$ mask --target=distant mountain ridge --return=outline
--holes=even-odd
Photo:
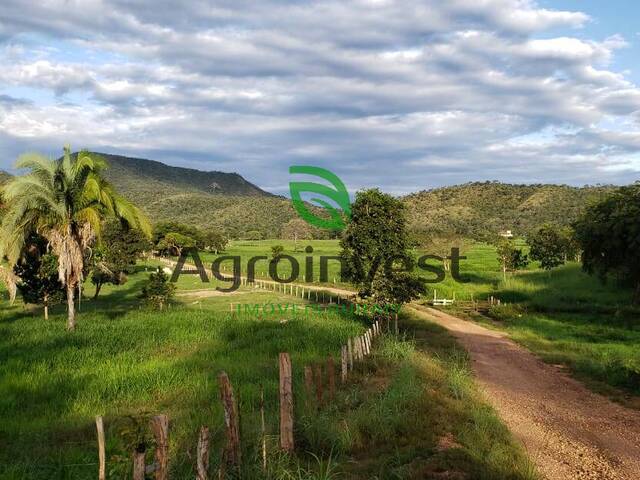
[[[237,173],[209,172],[167,165],[157,161],[102,153],[98,153],[110,164],[105,176],[121,194],[142,208],[153,222],[172,220],[207,229],[214,229],[222,232],[231,238],[242,238],[249,232],[260,232],[264,238],[278,238],[284,224],[298,216],[289,199],[274,195],[249,182]],[[543,184],[509,184],[493,182],[475,182],[426,190],[400,197],[407,208],[409,225],[412,230],[454,232],[473,238],[483,239],[502,230],[512,230],[515,235],[524,235],[544,223],[551,222],[562,226],[569,225],[583,212],[587,205],[602,198],[613,190],[613,186],[593,186],[577,187]],[[12,176],[0,171],[0,185]]]
[[[252,231],[260,231],[264,237],[273,238],[279,236],[282,225],[296,216],[289,200],[272,194],[251,183],[238,174],[215,171],[202,171],[194,169],[172,166],[153,160],[94,152],[106,160],[110,167],[105,172],[106,178],[113,184],[118,192],[142,208],[153,222],[172,220],[206,229],[218,230],[233,238],[239,238]]]
[[[578,218],[588,205],[601,199],[617,187],[607,185],[576,187],[564,185],[538,184],[510,184],[491,181],[487,182],[475,182],[423,191],[408,195],[402,199],[407,207],[410,227],[415,230],[453,230],[473,238],[483,238],[492,232],[496,234],[502,230],[512,230],[515,235],[524,235],[545,223],[554,223],[561,226],[569,225]]]
[[[155,188],[162,187],[166,193],[185,193],[185,190],[194,193],[205,193],[209,194],[271,196],[272,194],[249,182],[237,173],[227,173],[219,171],[203,171],[190,168],[171,166],[158,161],[134,157],[94,152],[104,158],[110,166],[105,173],[108,180],[118,186],[123,194],[140,192],[142,186],[139,182],[147,182]]]

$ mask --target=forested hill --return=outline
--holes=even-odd
[[[512,230],[515,235],[522,235],[546,222],[551,222],[561,225],[568,225],[575,220],[588,204],[601,198],[616,187],[609,186],[570,187],[565,185],[518,185],[495,182],[476,182],[424,191],[402,197],[407,206],[411,228],[418,230],[429,230],[440,229],[446,231],[454,230],[461,234],[476,238],[485,238],[502,230]]]
[[[114,184],[118,186],[120,192],[126,195],[132,193],[137,195],[144,194],[151,194],[155,197],[158,194],[191,193],[199,193],[233,195],[271,196],[271,194],[250,183],[237,173],[227,173],[216,171],[203,171],[187,168],[171,166],[152,160],[99,153],[110,165],[106,172],[107,178]]]
[[[117,191],[146,211],[153,222],[171,220],[199,227],[219,230],[233,238],[243,237],[247,232],[260,232],[262,236],[274,238],[279,235],[282,225],[296,216],[288,200],[265,191],[235,173],[209,172],[167,165],[157,161],[99,153],[108,163],[109,167],[106,171],[106,177],[115,187]]]

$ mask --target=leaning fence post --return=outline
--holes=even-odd
[[[98,441],[99,465],[99,480],[106,480],[106,465],[105,444],[105,440],[103,418],[102,416],[96,416],[96,425]]]
[[[280,445],[283,450],[291,453],[294,449],[293,424],[293,404],[292,381],[292,367],[290,357],[288,353],[280,353],[279,358],[279,369],[280,411]]]
[[[167,415],[162,414],[153,417],[151,421],[151,426],[156,443],[155,458],[156,465],[155,476],[155,480],[168,480],[168,428],[169,424]]]
[[[347,347],[348,349],[348,353],[349,369],[353,371],[353,362],[354,358],[353,343],[352,338],[349,338]]]
[[[202,426],[199,433],[197,448],[197,473],[196,480],[208,480],[209,462],[209,428],[206,426]]]
[[[238,412],[232,386],[227,374],[223,371],[218,377],[220,386],[221,400],[223,405],[227,442],[225,449],[225,460],[230,464],[234,466],[239,466],[241,462],[240,438]]]
[[[346,383],[348,372],[348,356],[347,347],[348,346],[344,345],[341,348],[341,381],[342,383]]]

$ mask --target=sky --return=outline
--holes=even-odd
[[[421,0],[341,0],[308,2],[281,0],[230,0],[173,2],[166,0],[3,0],[0,9],[0,168],[11,171],[18,154],[30,150],[57,157],[64,146],[153,159],[178,166],[240,173],[248,180],[276,194],[288,191],[289,165],[314,165],[330,169],[342,178],[351,191],[375,186],[394,195],[471,181],[497,180],[515,183],[626,184],[640,179],[640,2],[629,0]]]

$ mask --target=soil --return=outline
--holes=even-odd
[[[522,443],[542,476],[550,480],[604,480],[615,479],[640,480],[640,412],[615,403],[603,396],[589,390],[579,382],[567,375],[564,370],[545,363],[529,351],[509,339],[506,333],[491,330],[431,308],[414,306],[413,310],[419,315],[442,326],[451,332],[469,353],[476,379],[487,398],[513,433]]]

